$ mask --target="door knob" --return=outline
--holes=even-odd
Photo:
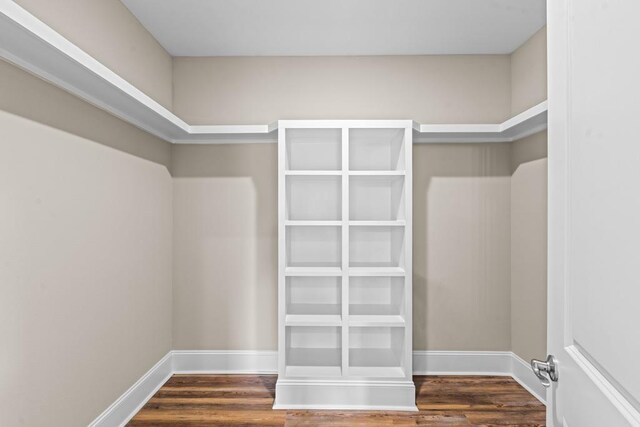
[[[556,382],[558,381],[558,367],[556,359],[553,355],[549,355],[545,361],[534,359],[531,360],[531,366],[534,373],[539,379],[544,387],[548,388],[551,384],[551,381]]]

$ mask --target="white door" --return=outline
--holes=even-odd
[[[549,352],[557,357],[559,377],[547,393],[549,426],[594,427],[640,426],[640,0],[548,0],[549,80],[549,271],[548,342]]]

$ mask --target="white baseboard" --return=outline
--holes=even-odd
[[[173,374],[172,361],[172,355],[170,351],[153,367],[90,424],[89,427],[117,427],[125,425],[144,405]]]
[[[533,395],[540,401],[546,405],[546,388],[542,385],[540,381],[533,372],[529,363],[525,361],[516,354],[512,353],[511,376],[523,387]]]
[[[129,389],[89,425],[89,427],[117,427],[126,424],[173,374],[277,374],[277,351],[227,351],[205,350],[199,351],[175,350],[170,352],[164,357]],[[413,351],[414,375],[479,375],[510,376],[544,404],[546,391],[531,370],[528,363],[513,353],[508,351],[484,352],[450,351]],[[398,410],[402,405],[388,404],[389,400],[383,400],[388,408],[381,407],[378,409]],[[340,409],[366,409],[355,403]],[[293,391],[297,385],[281,383],[290,387]],[[334,390],[332,393],[341,394]]]
[[[478,375],[511,376],[531,394],[546,405],[546,390],[531,370],[530,365],[511,351],[486,351],[482,352],[466,351],[413,351],[413,375]]]

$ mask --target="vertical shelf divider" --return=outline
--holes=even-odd
[[[349,376],[349,129],[343,126],[342,131],[342,289],[342,371],[343,377]]]
[[[285,224],[286,218],[286,181],[285,172],[287,163],[286,158],[286,130],[278,131],[278,299],[278,347],[279,351],[278,358],[278,370],[280,374],[286,371],[286,329],[285,325],[286,309],[286,278],[285,274],[286,262],[286,228]]]
[[[412,167],[412,141],[413,133],[411,129],[405,129],[404,141],[405,153],[404,151],[405,171],[405,175],[404,190],[405,194],[404,201],[405,205],[404,246],[405,272],[403,285],[405,328],[405,344],[405,350],[404,358],[405,374],[408,380],[412,380],[412,353],[413,349],[412,344],[412,275],[412,233],[413,229],[412,224]]]

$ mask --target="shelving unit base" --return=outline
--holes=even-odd
[[[415,387],[412,381],[333,381],[324,379],[315,381],[311,380],[300,380],[278,379],[276,386],[276,396],[273,409],[316,410],[330,409],[335,410],[375,410],[398,411],[418,411],[415,401]]]

